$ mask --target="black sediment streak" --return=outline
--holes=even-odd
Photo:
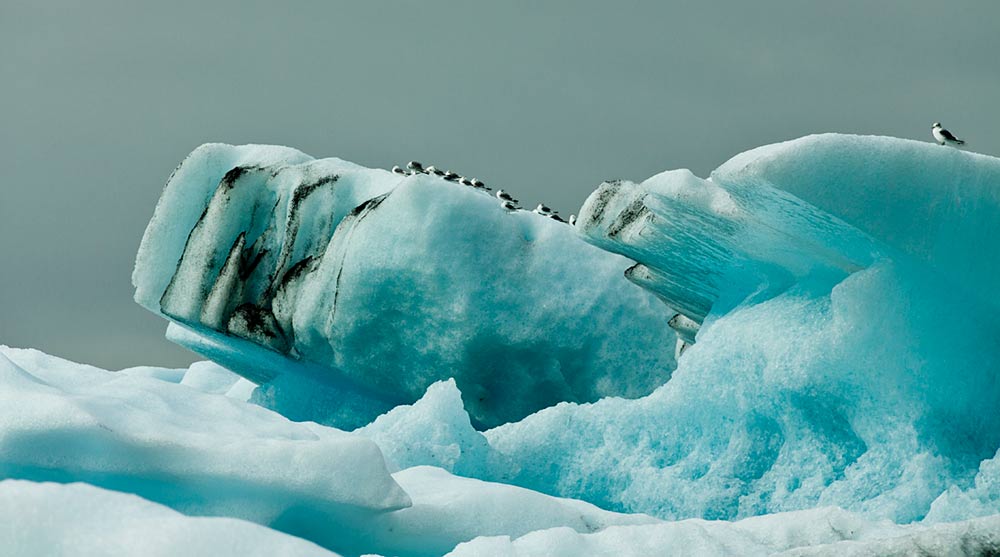
[[[626,227],[650,211],[645,205],[645,196],[643,196],[633,202],[617,216],[612,224],[607,228],[607,237],[614,237],[621,233]]]
[[[348,238],[345,239],[345,249],[343,257],[339,263],[334,288],[334,299],[331,307],[330,318],[332,324],[336,312],[340,289],[340,283],[347,253],[346,248],[349,238],[360,223],[365,217],[381,205],[388,197],[393,192],[389,192],[366,201],[355,208],[338,226],[339,231],[343,225],[349,227],[346,231]]]

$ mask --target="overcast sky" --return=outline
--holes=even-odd
[[[28,347],[113,369],[141,364],[181,366],[196,358],[163,339],[166,323],[133,303],[130,273],[141,235],[170,171],[197,145],[211,141],[286,144],[318,157],[337,156],[369,166],[386,168],[414,159],[468,173],[511,190],[525,203],[543,201],[568,215],[602,180],[619,177],[639,180],[666,169],[686,167],[703,176],[731,156],[748,148],[818,132],[882,134],[930,141],[930,124],[937,119],[981,153],[1000,154],[1000,3],[927,0],[804,2],[800,0],[741,2],[377,2],[45,1],[0,0],[0,344]]]

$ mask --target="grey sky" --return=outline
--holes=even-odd
[[[667,168],[688,167],[702,176],[732,155],[759,145],[824,131],[883,134],[930,140],[930,124],[938,119],[979,152],[1000,154],[1000,2],[883,1],[613,2],[592,5],[587,2],[146,2],[2,0],[0,12],[0,343],[31,347],[104,367],[187,364],[194,356],[162,339],[166,323],[132,303],[130,273],[136,249],[167,175],[190,150],[206,141],[274,143],[294,146],[316,157],[337,156],[369,166],[388,167],[413,159],[474,175],[509,189],[529,204],[541,200],[568,215],[605,178],[641,179]]]

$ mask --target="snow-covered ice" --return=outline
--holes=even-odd
[[[22,480],[0,480],[0,554],[12,556],[83,557],[250,557],[336,557],[336,555],[308,541],[241,520],[223,517],[202,517],[188,516],[133,495],[103,489],[81,483],[63,484],[30,482]]]
[[[0,477],[50,481],[84,481],[104,488],[128,491],[187,513],[230,516],[270,525],[294,510],[320,523],[348,513],[393,510],[411,505],[408,497],[387,472],[380,450],[369,440],[339,431],[292,422],[268,410],[221,395],[210,395],[170,381],[126,372],[116,373],[79,365],[33,351],[1,347],[0,352],[0,409]]]

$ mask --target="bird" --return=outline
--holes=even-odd
[[[416,173],[421,173],[425,172],[423,167],[421,163],[417,161],[411,161],[407,164],[407,168]]]
[[[519,209],[519,208],[514,202],[505,200],[501,202],[501,206],[505,209],[509,211],[515,211]]]
[[[438,176],[443,176],[444,172],[436,168],[436,167],[432,165],[430,166],[429,166],[425,169],[426,173]]]
[[[477,188],[489,190],[489,188],[487,188],[485,183],[477,179],[473,179],[472,181],[472,185]]]
[[[514,203],[518,203],[518,200],[514,199],[511,195],[502,189],[499,189],[495,194],[498,199],[502,201],[506,201]]]
[[[572,226],[575,226],[577,218],[576,214],[571,214],[568,220],[568,224]]]
[[[555,213],[550,213],[552,214],[546,215],[550,218],[559,222],[565,223],[568,221],[566,221],[559,216],[559,215]]]
[[[473,187],[473,181],[470,179],[465,177],[461,177],[460,179],[460,183],[467,186],[472,187]]]
[[[544,216],[548,216],[552,214],[552,210],[548,207],[541,203],[540,202],[533,212]]]
[[[457,181],[460,177],[458,174],[451,171],[447,171],[444,175],[444,179],[450,181]]]
[[[936,141],[941,145],[951,144],[956,145],[964,145],[964,141],[956,138],[952,133],[942,127],[939,122],[935,122],[932,127],[932,134]]]
[[[407,172],[397,165],[392,168],[392,172],[398,174],[405,175],[408,173]]]

